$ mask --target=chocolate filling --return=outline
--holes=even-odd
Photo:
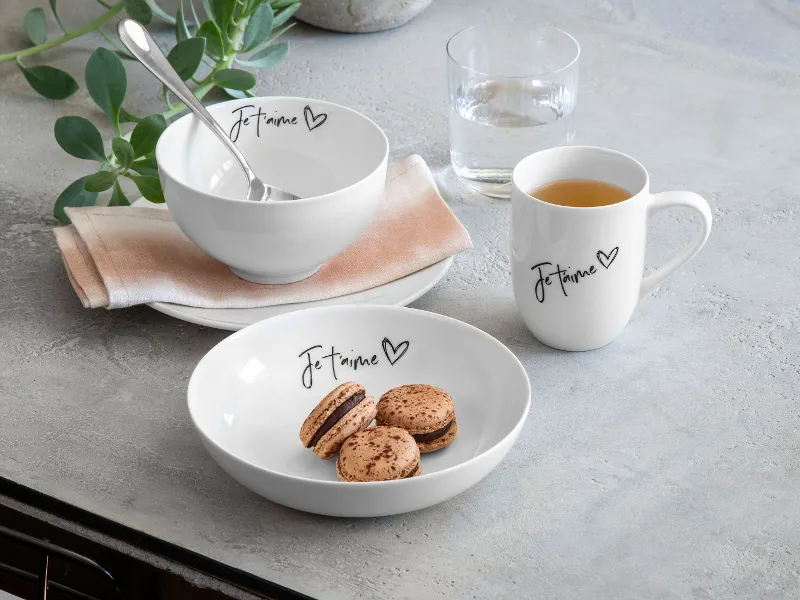
[[[408,478],[413,477],[419,472],[420,466],[418,462],[416,466],[408,475],[402,478]]]
[[[439,429],[429,433],[420,434],[412,435],[416,442],[429,442],[444,436],[450,429],[452,425],[453,421],[451,421],[443,427]]]
[[[311,446],[315,446],[324,435],[340,420],[351,410],[365,398],[365,392],[359,392],[347,400],[332,412],[312,438],[311,442]]]

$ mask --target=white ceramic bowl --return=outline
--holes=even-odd
[[[261,180],[301,196],[301,201],[260,203],[245,200],[247,185],[243,172],[219,140],[194,115],[187,115],[172,123],[159,139],[156,151],[159,173],[170,212],[181,230],[204,251],[226,264],[240,277],[260,283],[289,283],[311,276],[323,263],[346,249],[372,220],[384,190],[389,144],[382,130],[370,119],[348,108],[322,101],[288,97],[264,97],[222,102],[208,109],[230,135]]]
[[[269,319],[246,328],[222,341],[199,362],[187,387],[189,412],[204,444],[216,461],[236,480],[270,500],[303,511],[342,517],[373,517],[413,511],[447,500],[481,480],[501,461],[516,440],[530,409],[530,384],[525,370],[510,350],[488,334],[455,319],[409,308],[374,306],[342,306],[300,311]],[[337,480],[334,460],[321,461],[299,441],[299,428],[310,410],[330,389],[347,380],[359,381],[376,398],[392,387],[410,383],[427,383],[446,389],[454,399],[459,432],[450,447],[421,456],[423,475],[414,478],[390,482],[346,483]],[[341,362],[361,356],[371,364],[354,368]],[[337,353],[334,364],[328,355]]]

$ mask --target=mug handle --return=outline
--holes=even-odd
[[[680,251],[677,255],[650,275],[643,278],[640,293],[640,300],[644,298],[652,289],[697,254],[704,245],[710,234],[712,222],[712,216],[710,208],[706,200],[696,193],[684,191],[674,191],[653,194],[648,209],[648,218],[653,215],[667,208],[678,207],[690,208],[699,214],[702,220],[702,228],[691,243]]]

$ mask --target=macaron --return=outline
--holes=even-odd
[[[348,438],[341,447],[336,467],[337,476],[344,482],[367,482],[397,480],[414,477],[421,475],[420,455],[419,448],[411,435],[403,429],[394,427],[384,427],[378,426],[359,431]]]
[[[457,432],[457,425],[453,400],[445,391],[435,386],[422,384],[411,384],[394,388],[385,393],[378,401],[376,421],[377,425],[399,427],[408,431],[413,436],[422,454],[444,448],[452,442]]]
[[[323,459],[330,459],[337,453],[345,440],[356,432],[369,426],[374,419],[377,411],[374,399],[366,394],[364,387],[354,382],[346,382],[337,387],[322,399],[311,412],[300,429],[300,439],[306,448],[313,448],[314,454]]]

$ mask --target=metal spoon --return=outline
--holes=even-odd
[[[195,97],[175,71],[148,32],[141,24],[131,18],[123,18],[118,25],[118,34],[122,43],[140,63],[177,96],[204,124],[210,128],[234,156],[243,170],[248,180],[247,200],[263,202],[273,200],[295,200],[300,197],[273,186],[267,185],[256,176],[244,157],[226,133],[206,109]]]

